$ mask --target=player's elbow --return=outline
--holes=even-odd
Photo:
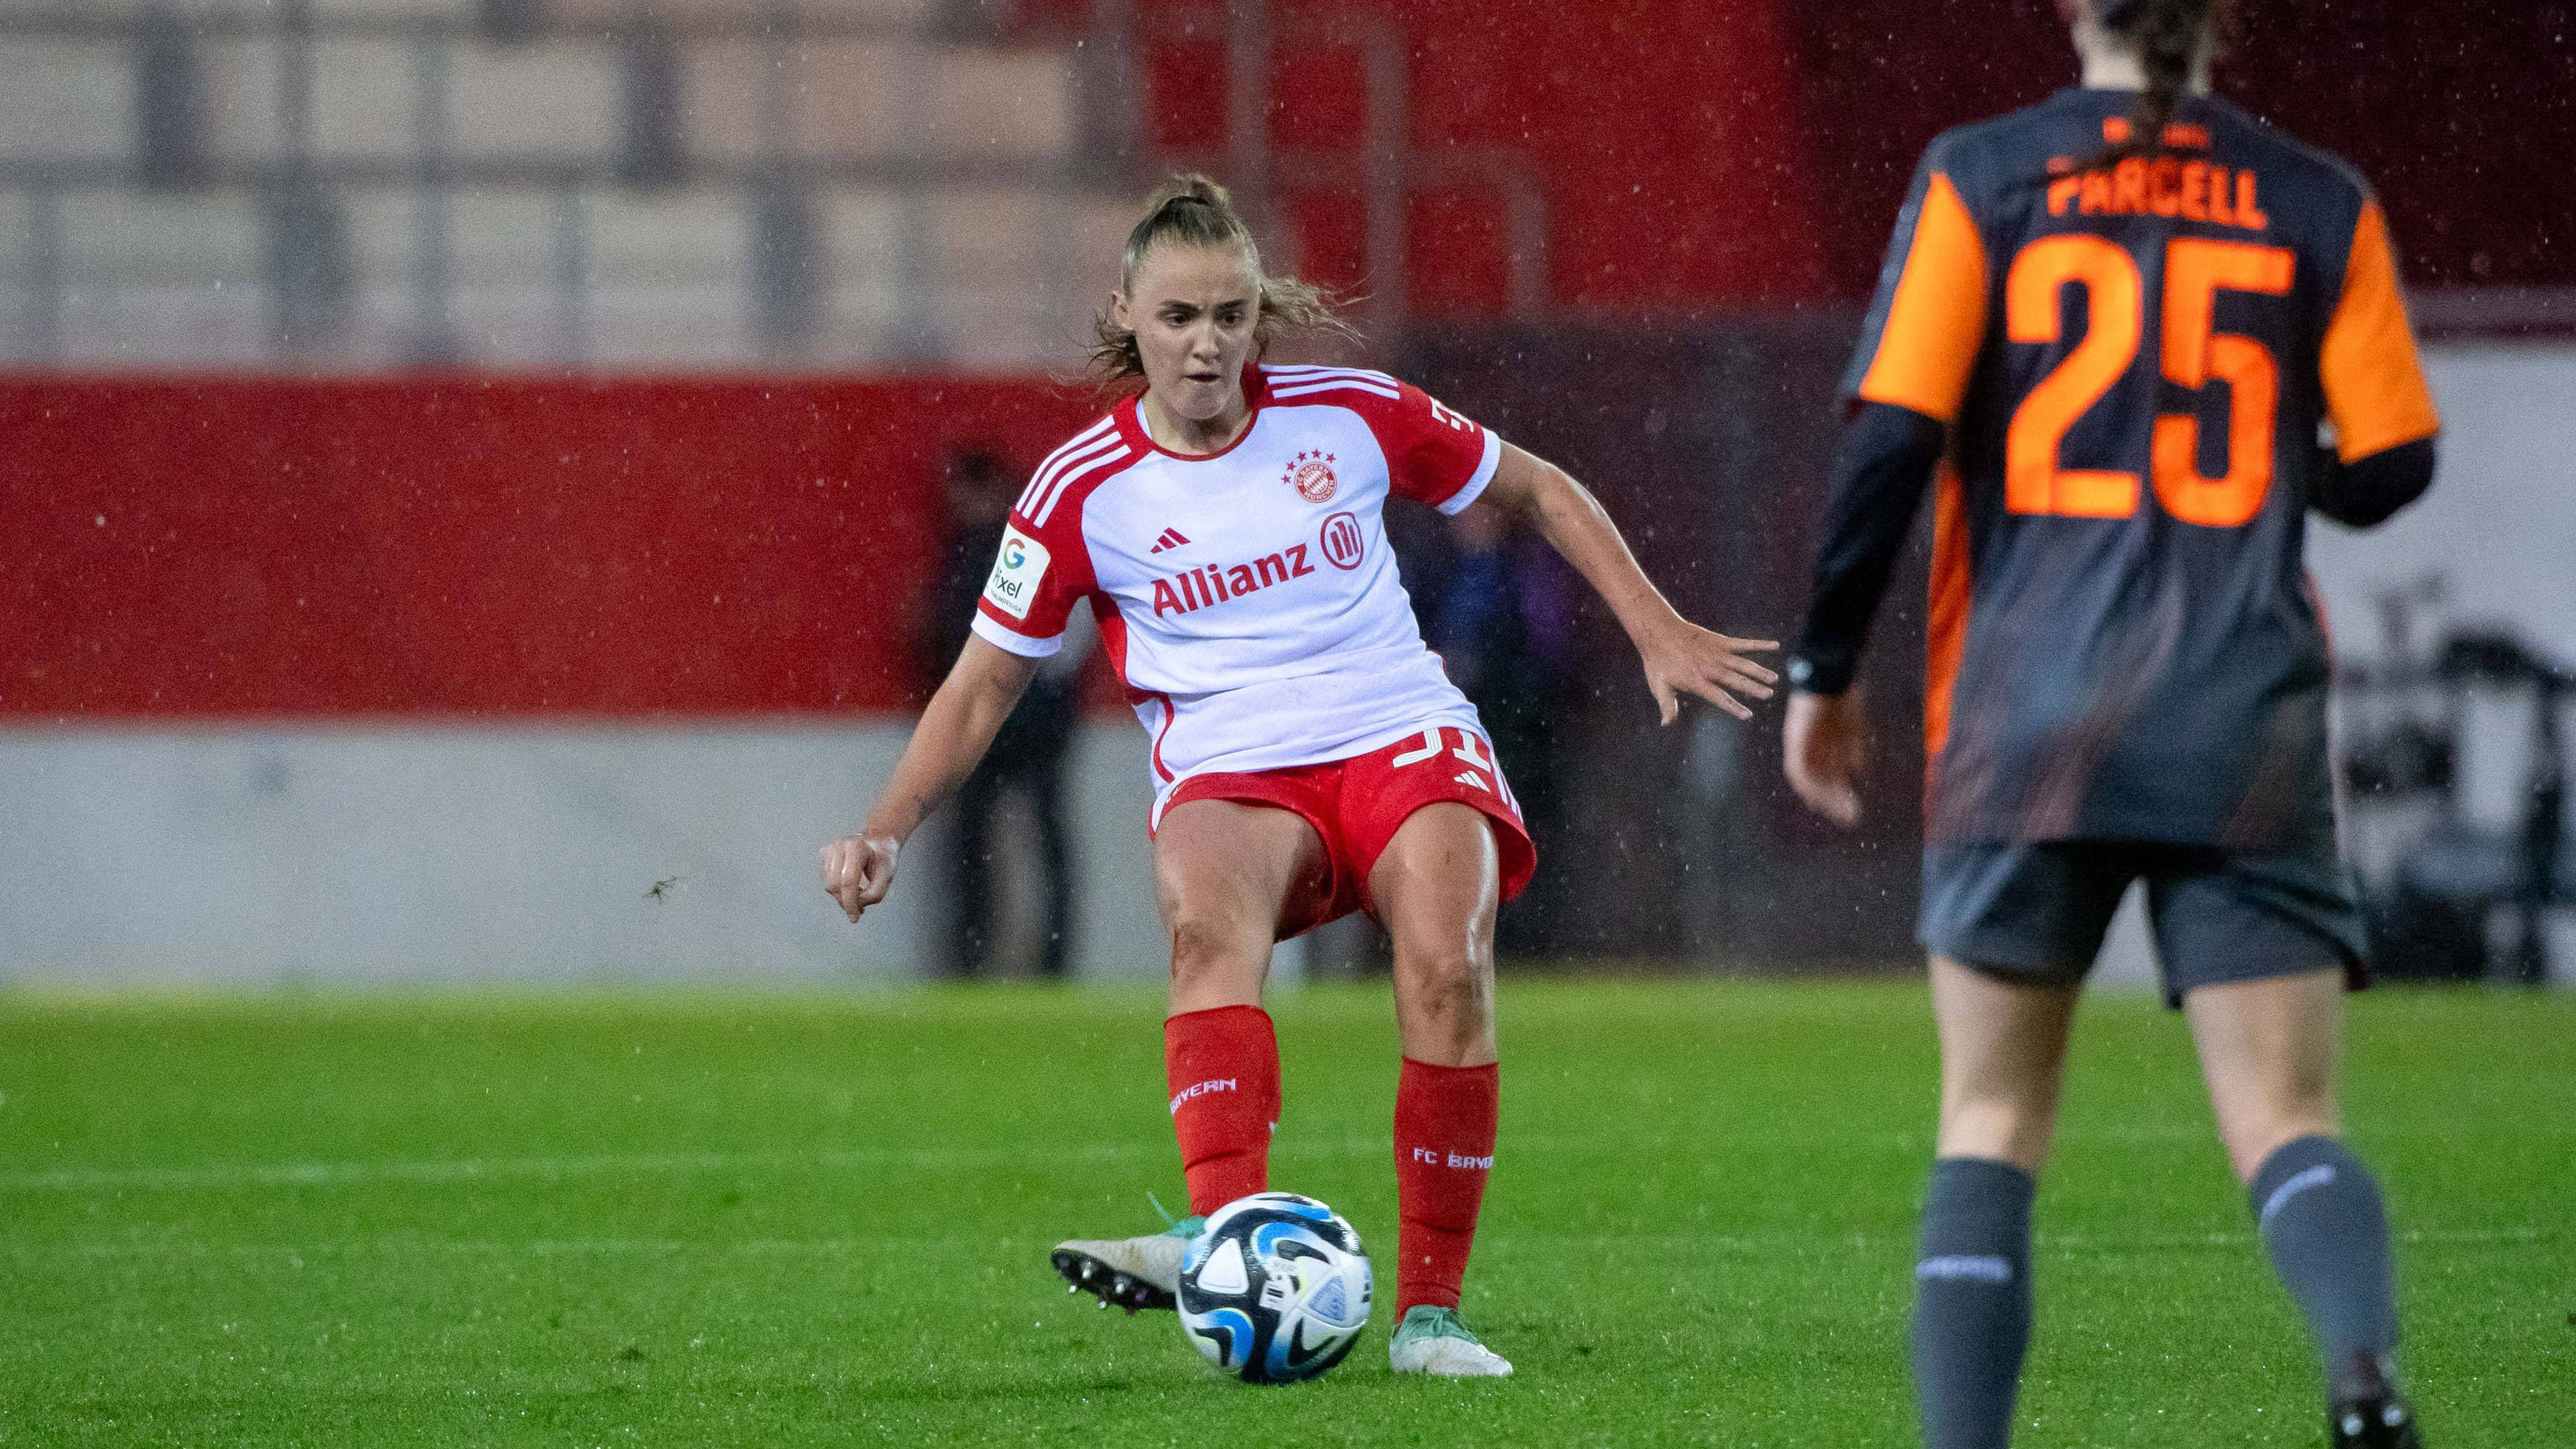
[[[1557,524],[1606,520],[1607,512],[1590,490],[1564,470],[1553,464],[1544,464],[1532,497],[1530,511],[1535,519]]]
[[[988,720],[996,726],[1011,713],[1035,676],[1039,660],[999,648],[978,636],[971,638],[932,702],[935,710],[945,703],[977,726]]]
[[[2329,459],[2314,499],[2315,510],[2334,521],[2355,528],[2371,528],[2383,522],[2427,492],[2437,466],[2435,440],[2429,437],[2379,451],[2345,464]]]

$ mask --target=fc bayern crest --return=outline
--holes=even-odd
[[[1283,475],[1283,481],[1289,483],[1306,502],[1320,504],[1330,500],[1336,493],[1338,484],[1332,465],[1336,460],[1336,455],[1316,450],[1295,453]]]

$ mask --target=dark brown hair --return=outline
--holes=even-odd
[[[1260,355],[1282,328],[1318,331],[1355,339],[1358,332],[1338,314],[1343,299],[1324,288],[1289,276],[1264,275],[1256,242],[1225,188],[1201,173],[1176,175],[1149,196],[1143,216],[1130,231],[1124,250],[1120,288],[1132,297],[1137,269],[1150,250],[1161,244],[1240,247],[1253,269],[1259,285],[1258,314],[1255,323],[1255,356]],[[1144,367],[1134,332],[1118,326],[1110,309],[1095,315],[1095,342],[1091,349],[1091,373],[1104,388],[1143,374]]]
[[[2165,129],[2179,107],[2204,43],[2224,42],[2232,32],[2236,0],[2087,0],[2097,22],[2110,34],[2138,47],[2147,83],[2130,116],[2128,133],[2088,165],[2099,166],[2163,150]]]

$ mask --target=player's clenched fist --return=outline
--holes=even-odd
[[[859,920],[864,910],[882,901],[891,886],[900,845],[894,837],[850,835],[834,841],[821,848],[822,885],[854,923]]]
[[[1787,709],[1784,730],[1784,772],[1794,792],[1812,810],[1839,826],[1850,827],[1859,822],[1861,807],[1858,785],[1866,742],[1864,717],[1857,688],[1836,696],[1794,692]]]

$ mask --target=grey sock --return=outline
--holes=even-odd
[[[2305,1315],[2324,1355],[2332,1395],[2343,1398],[2356,1389],[2348,1380],[2382,1369],[2397,1340],[2393,1267],[2384,1208],[2376,1183],[2359,1161],[2337,1140],[2311,1135],[2276,1148],[2255,1173],[2248,1195],[2277,1276]]]
[[[2033,1176],[2016,1166],[1988,1159],[1948,1156],[1935,1162],[1921,1226],[1916,1299],[1911,1326],[1911,1355],[1926,1449],[2001,1449],[2009,1443],[2017,1385],[2033,1317],[2029,1268]]]

